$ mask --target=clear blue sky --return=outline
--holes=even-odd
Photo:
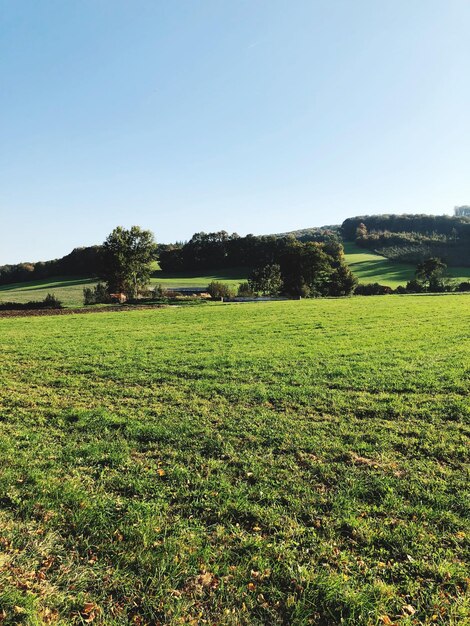
[[[196,231],[224,230],[260,234],[339,222],[351,215],[385,212],[451,212],[455,204],[470,204],[470,0],[0,0],[0,263],[59,257],[77,246],[101,242],[114,226],[138,224],[154,231],[159,242],[187,239]]]

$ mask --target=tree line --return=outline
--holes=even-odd
[[[331,295],[341,296],[351,294],[357,282],[345,262],[342,245],[334,239],[323,242],[299,242],[294,238],[256,237],[250,236],[245,238],[230,236],[226,232],[216,233],[198,233],[185,245],[160,253],[160,263],[165,269],[178,267],[183,270],[185,266],[168,264],[168,259],[183,258],[187,262],[191,259],[190,270],[210,268],[229,267],[227,259],[233,259],[233,249],[229,244],[237,244],[238,263],[242,257],[246,268],[251,261],[252,274],[248,285],[249,289],[273,295],[283,294],[292,297],[315,297]],[[105,301],[113,295],[123,294],[129,299],[135,299],[141,291],[147,289],[151,273],[151,266],[157,252],[157,247],[153,234],[134,225],[130,230],[119,227],[113,230],[102,245],[102,261],[98,276],[104,282],[97,285],[93,290],[86,288],[84,293],[85,301],[89,304]],[[183,257],[182,253],[189,250],[192,256]],[[167,258],[166,264],[161,258]]]
[[[65,276],[88,277],[94,278],[100,276],[105,259],[103,252],[103,245],[95,245],[93,246],[76,248],[62,258],[41,262],[26,262],[15,264],[9,264],[0,266],[0,285],[47,279],[52,277]],[[158,257],[158,254],[172,245],[160,244],[155,247],[155,261]]]
[[[97,276],[102,262],[101,246],[94,246],[77,248],[67,255],[61,258],[44,262],[37,262],[33,263],[27,262],[23,263],[0,266],[0,284],[8,284],[20,282],[39,280],[59,276],[80,276],[93,277]]]
[[[287,248],[300,240],[292,235],[280,235],[256,236],[251,234],[242,237],[235,233],[230,234],[224,231],[210,233],[200,232],[194,234],[190,240],[184,244],[171,246],[160,252],[159,261],[162,270],[168,272],[195,271],[210,269],[231,268],[236,267],[253,268],[276,263]],[[342,244],[338,237],[330,232],[312,234],[307,243],[319,243],[327,254],[337,259],[342,252]]]

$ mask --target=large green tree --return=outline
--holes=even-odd
[[[432,292],[442,290],[444,282],[443,278],[447,265],[439,258],[428,258],[418,265],[415,274],[418,280],[420,280],[425,289]]]
[[[151,271],[151,265],[156,257],[157,248],[153,233],[148,230],[144,230],[137,226],[132,226],[129,230],[119,226],[112,231],[103,244],[103,262],[101,278],[105,280],[110,293],[117,292],[125,293],[128,298],[136,297],[139,289],[146,286],[149,282]]]
[[[328,295],[330,279],[335,261],[332,257],[325,253],[322,244],[314,242],[301,243],[297,241],[292,241],[286,247],[280,258],[279,262],[284,282],[284,289],[287,294],[293,296],[305,296],[316,297],[324,295]]]
[[[282,291],[283,283],[280,266],[277,264],[271,264],[254,270],[248,282],[249,285],[254,292],[260,292],[264,295],[271,296],[277,296]]]

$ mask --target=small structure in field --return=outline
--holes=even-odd
[[[127,296],[123,293],[112,293],[114,294],[110,294],[110,298],[111,298],[113,302],[117,302],[121,304],[125,303],[127,299]]]

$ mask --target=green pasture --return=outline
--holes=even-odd
[[[83,288],[89,286],[96,284],[95,280],[83,277],[69,277],[65,276],[36,281],[16,283],[7,285],[0,285],[0,302],[12,301],[21,303],[36,300],[42,300],[46,297],[48,293],[54,293],[62,302],[65,306],[74,307],[83,305]]]
[[[415,272],[416,268],[414,265],[394,262],[384,257],[368,251],[351,242],[344,243],[346,261],[361,283],[375,283],[375,282],[395,288],[406,283],[415,277]],[[446,274],[459,282],[470,280],[470,268],[466,267],[453,267],[447,269]]]
[[[399,296],[238,304],[51,317],[0,318],[0,624],[147,625],[335,626],[454,626],[468,624],[468,552],[469,524],[468,473],[470,353],[469,339],[470,297],[465,295]]]
[[[158,268],[152,273],[151,285],[160,284],[168,288],[175,287],[206,287],[211,281],[219,281],[237,287],[242,282],[247,279],[249,271],[245,268],[230,268],[212,271],[210,270],[204,273],[196,272],[174,273],[164,272]]]
[[[83,287],[94,286],[97,281],[93,279],[76,277],[58,277],[41,281],[24,282],[7,285],[0,285],[0,302],[10,301],[25,302],[32,300],[42,300],[49,293],[53,293],[68,307],[77,307],[83,305]],[[187,287],[205,287],[213,280],[220,281],[237,287],[239,283],[246,279],[246,270],[237,268],[209,272],[202,274],[197,272],[180,274],[162,272],[157,266],[152,275],[150,285],[154,286],[161,283],[166,288]]]
[[[83,305],[83,287],[92,286],[97,283],[94,279],[75,277],[58,277],[39,281],[17,283],[10,285],[0,285],[0,302],[8,301],[25,302],[32,300],[42,300],[48,293],[52,292],[68,307],[75,307]],[[414,277],[415,267],[411,265],[396,263],[376,254],[368,252],[360,248],[353,243],[344,243],[346,260],[354,273],[358,278],[360,283],[372,283],[376,282],[395,288],[400,285],[404,285]],[[222,282],[236,287],[248,277],[248,270],[244,268],[230,268],[217,271],[174,273],[163,272],[156,263],[150,283],[152,287],[160,283],[166,288],[205,287],[213,280]],[[470,279],[470,268],[448,268],[447,274],[459,282]]]

